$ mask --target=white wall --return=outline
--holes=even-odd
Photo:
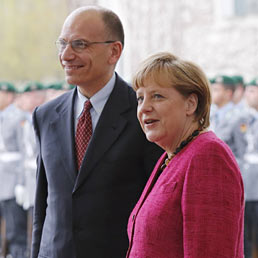
[[[125,79],[130,80],[133,73],[141,60],[145,59],[150,54],[159,51],[170,51],[181,57],[198,63],[204,70],[209,77],[211,77],[219,73],[228,74],[241,74],[248,80],[258,75],[258,16],[238,17],[234,16],[234,0],[128,0],[94,0],[99,4],[114,10],[119,16],[124,24],[125,34],[125,47],[123,55],[117,68],[117,70]],[[85,4],[91,1],[83,1],[73,1]]]

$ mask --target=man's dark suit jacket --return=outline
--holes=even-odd
[[[128,218],[132,209],[137,201],[154,166],[162,151],[155,145],[147,141],[136,118],[137,103],[134,91],[116,74],[116,82],[113,90],[103,110],[87,150],[79,173],[76,168],[74,130],[74,100],[77,93],[75,89],[41,106],[34,111],[33,120],[39,148],[37,178],[37,185],[34,214],[32,250],[32,258],[124,258],[128,247],[128,240],[126,231]]]

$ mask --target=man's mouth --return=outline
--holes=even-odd
[[[72,71],[77,70],[83,67],[83,65],[64,65],[64,70],[67,71]]]
[[[64,66],[64,69],[67,70],[76,70],[84,66],[82,65],[68,65]]]

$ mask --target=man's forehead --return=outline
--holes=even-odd
[[[85,9],[87,10],[77,11],[76,11],[70,14],[66,19],[64,23],[64,26],[66,26],[70,24],[79,22],[80,23],[85,23],[89,21],[98,22],[102,23],[101,15],[99,11],[94,9]]]
[[[66,20],[63,26],[60,37],[79,38],[89,37],[89,39],[92,37],[98,36],[103,33],[104,29],[104,24],[99,13],[95,12],[95,14],[90,11],[84,12],[74,16],[69,16]]]

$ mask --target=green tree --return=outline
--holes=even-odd
[[[0,80],[22,81],[27,80],[39,80],[43,81],[47,79],[58,79],[63,78],[63,73],[58,60],[58,54],[55,45],[55,41],[59,35],[62,24],[68,12],[67,7],[67,3],[61,0],[0,0],[0,22],[1,26],[0,33],[0,47],[1,51],[0,68]]]

